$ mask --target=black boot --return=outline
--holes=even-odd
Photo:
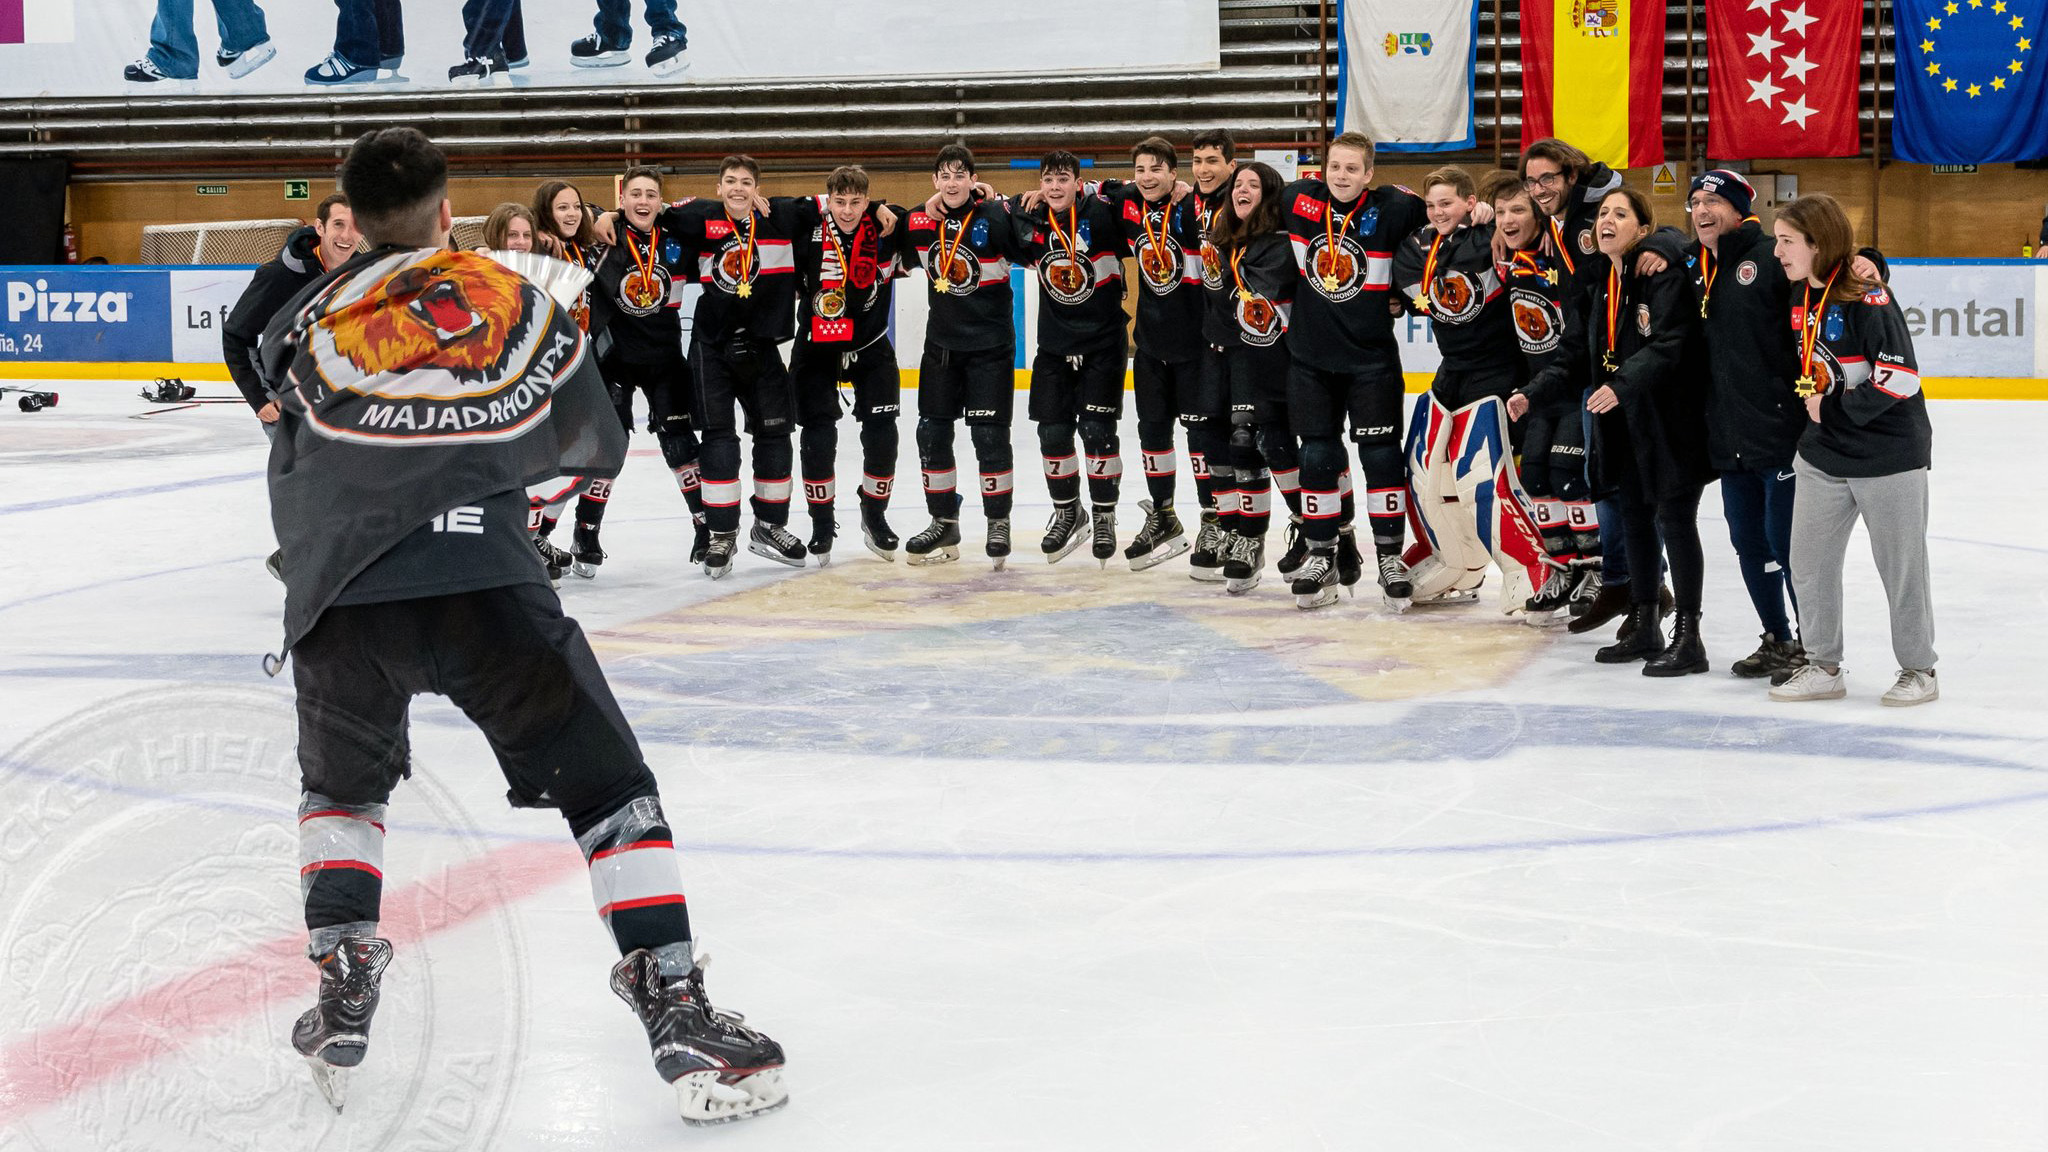
[[[1708,659],[1699,631],[1700,612],[1682,612],[1677,615],[1670,642],[1662,652],[1650,658],[1644,667],[1642,674],[1653,677],[1673,677],[1706,672],[1709,666]]]
[[[1627,663],[1659,655],[1665,646],[1657,603],[1631,603],[1626,624],[1626,637],[1598,650],[1595,656],[1597,662],[1605,664]]]

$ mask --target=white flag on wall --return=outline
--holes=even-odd
[[[1395,151],[1449,151],[1475,147],[1471,95],[1475,67],[1477,0],[1341,0],[1337,130],[1365,132],[1380,149]]]

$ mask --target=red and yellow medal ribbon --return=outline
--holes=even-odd
[[[1576,270],[1575,263],[1566,243],[1562,226],[1554,216],[1547,221],[1553,244],[1564,264],[1568,274],[1575,274]]]
[[[975,211],[971,206],[967,213],[959,222],[959,226],[950,245],[946,241],[944,231],[944,220],[940,223],[938,245],[939,251],[933,271],[934,292],[943,292],[950,281],[950,276],[958,250],[968,233]]]
[[[1339,218],[1333,201],[1329,202],[1325,210],[1326,242],[1325,252],[1331,268],[1335,269],[1338,236],[1349,233],[1352,220],[1363,201],[1362,195],[1359,204],[1355,204],[1353,210]],[[1323,275],[1320,280],[1325,290],[1334,291],[1338,286],[1338,277],[1332,272]]]
[[[1614,373],[1618,367],[1616,350],[1622,301],[1622,279],[1619,265],[1612,265],[1609,270],[1604,315],[1604,331],[1605,339],[1602,357],[1602,369],[1609,374]]]
[[[1440,249],[1446,235],[1440,231],[1433,239],[1426,257],[1422,291],[1416,302],[1417,308],[1425,314],[1430,313],[1436,279],[1436,270]]]
[[[1795,393],[1803,399],[1817,395],[1817,380],[1813,366],[1815,350],[1821,331],[1822,317],[1834,284],[1843,267],[1839,263],[1831,273],[1822,291],[1820,312],[1814,311],[1811,278],[1802,288],[1802,315],[1803,325],[1800,338],[1801,358],[1801,374],[1795,385]]]
[[[736,294],[743,298],[750,297],[752,288],[749,281],[755,265],[756,251],[756,228],[754,215],[750,210],[746,222],[746,246],[737,278]],[[731,216],[730,209],[726,208],[725,213],[736,234],[739,229],[739,221]]]
[[[1703,288],[1700,304],[1700,314],[1703,319],[1708,316],[1710,298],[1719,270],[1714,264],[1712,252],[1704,242],[1701,246],[1701,269]]]
[[[626,236],[629,255],[638,271],[638,280],[641,287],[641,294],[635,296],[635,302],[645,306],[655,302],[644,297],[653,293],[655,279],[652,274],[659,242],[659,227],[652,229],[646,252],[646,260],[642,260],[640,249],[634,241],[632,229],[628,226]]]
[[[1056,214],[1050,208],[1047,213],[1049,226],[1067,252],[1069,258],[1078,261],[1078,206],[1071,206],[1068,210],[1067,230],[1062,230]]]
[[[1254,293],[1247,287],[1241,272],[1241,262],[1248,249],[1241,247],[1232,253],[1230,264],[1232,275],[1237,288],[1237,297],[1248,304],[1254,299]]]

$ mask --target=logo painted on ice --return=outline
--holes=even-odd
[[[1391,57],[1400,54],[1429,56],[1432,50],[1433,44],[1431,34],[1424,32],[1390,33],[1384,38],[1384,48],[1387,55]]]

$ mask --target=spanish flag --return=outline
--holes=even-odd
[[[1545,137],[1558,137],[1576,146],[1592,159],[1616,168],[1649,166],[1663,162],[1662,98],[1666,5],[1662,0],[1522,0],[1521,19],[1523,54],[1523,146]]]

